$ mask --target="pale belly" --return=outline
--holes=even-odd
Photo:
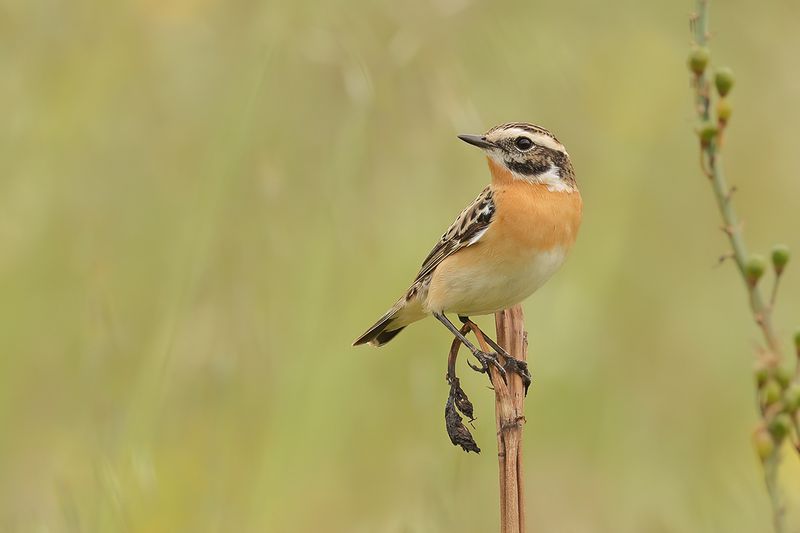
[[[545,251],[533,250],[510,259],[506,256],[503,260],[487,254],[482,254],[476,248],[474,256],[469,249],[453,257],[453,261],[442,264],[434,273],[426,301],[426,308],[430,311],[440,311],[456,313],[464,316],[490,314],[520,303],[545,283],[561,266],[566,258],[567,250],[559,245]]]

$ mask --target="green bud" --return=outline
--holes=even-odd
[[[697,131],[703,146],[707,146],[714,138],[718,131],[716,125],[711,122],[706,122],[701,124]]]
[[[795,347],[797,352],[800,353],[800,330],[795,333],[794,338]]]
[[[791,417],[785,413],[778,413],[769,423],[768,428],[775,441],[780,442],[789,434],[792,424]]]
[[[710,58],[710,53],[708,49],[703,47],[697,47],[689,54],[688,64],[691,71],[698,76],[704,73]]]
[[[716,109],[718,121],[723,125],[727,123],[732,113],[732,107],[730,103],[727,98],[723,98],[718,101]]]
[[[715,86],[720,96],[725,97],[730,91],[734,83],[734,78],[731,69],[725,67],[717,69],[715,76]]]
[[[780,400],[782,391],[781,387],[777,381],[773,380],[769,380],[762,389],[762,398],[764,405],[772,405]]]
[[[762,276],[766,268],[766,261],[761,255],[752,255],[745,265],[745,274],[749,283],[754,286]]]
[[[790,252],[787,246],[780,244],[774,247],[772,251],[772,260],[773,266],[777,275],[780,275],[788,262],[790,258]]]
[[[788,387],[784,393],[784,400],[787,411],[791,412],[795,412],[800,406],[800,384],[794,383]]]
[[[769,432],[763,424],[759,424],[753,432],[752,437],[753,445],[762,461],[766,460],[774,451],[775,448],[773,439]]]
[[[756,382],[759,388],[763,386],[767,381],[769,377],[769,370],[764,363],[760,361],[756,363],[754,370],[754,375],[756,379]]]
[[[790,383],[792,378],[792,374],[789,370],[784,367],[777,367],[775,371],[775,377],[782,388],[786,388]]]

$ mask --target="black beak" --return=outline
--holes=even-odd
[[[487,141],[484,136],[472,135],[458,135],[458,138],[467,143],[476,146],[480,148],[485,149],[495,148],[497,146],[491,142]]]

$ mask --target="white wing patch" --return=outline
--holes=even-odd
[[[479,231],[468,241],[467,246],[470,246],[474,244],[479,241],[482,236],[484,235],[488,228],[488,227],[485,228]]]

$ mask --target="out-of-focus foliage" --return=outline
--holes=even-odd
[[[571,152],[585,199],[585,222],[576,249],[563,271],[526,303],[534,381],[529,397],[525,449],[529,519],[541,532],[764,532],[770,513],[749,436],[755,422],[751,357],[758,338],[732,265],[712,266],[725,247],[712,197],[699,169],[687,69],[689,2],[349,1],[80,0],[7,2],[0,14],[0,94],[4,102],[0,186],[0,530],[131,532],[492,532],[497,522],[493,403],[484,378],[459,368],[479,417],[474,434],[486,452],[468,456],[448,443],[443,420],[448,333],[432,320],[417,324],[380,351],[349,345],[402,292],[436,238],[489,178],[479,153],[454,138],[510,120],[534,121],[554,130]],[[713,51],[738,73],[725,159],[751,246],[766,254],[776,240],[800,251],[800,156],[796,146],[800,88],[798,2],[753,3],[740,0],[715,5]],[[800,319],[800,269],[788,265],[779,316]],[[785,480],[795,509],[800,498],[797,458],[788,456]],[[777,324],[788,346],[794,324]]]

